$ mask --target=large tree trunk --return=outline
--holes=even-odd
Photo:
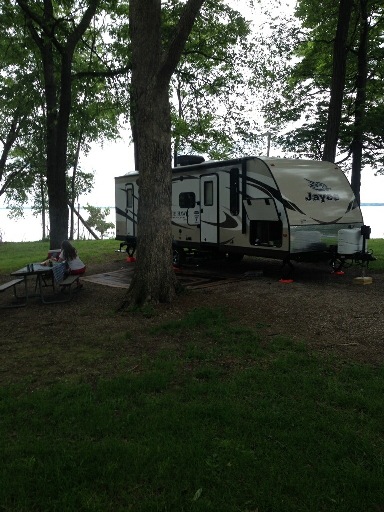
[[[367,8],[367,0],[361,0],[360,4],[361,10],[360,35],[358,51],[358,70],[356,82],[355,115],[352,146],[352,163],[351,186],[357,201],[360,205],[361,172],[362,165],[364,130],[365,111],[366,105],[367,69],[367,60],[368,44],[369,26]]]
[[[150,92],[135,84],[135,99],[137,107],[135,119],[136,127],[140,135],[137,142],[137,152],[139,164],[139,194],[137,259],[136,268],[129,294],[136,304],[141,304],[145,302],[171,302],[176,292],[177,281],[172,266],[171,203],[171,157],[170,148],[171,144],[168,90]]]
[[[42,57],[47,117],[46,126],[46,151],[47,159],[46,163],[47,169],[47,186],[49,206],[50,234],[50,248],[52,249],[60,247],[63,240],[67,238],[68,228],[68,216],[66,190],[65,170],[60,172],[57,167],[58,140],[57,133],[59,117],[58,115],[57,94],[58,94],[56,78],[55,61],[53,46],[53,34],[44,34],[42,41],[38,41],[37,32],[33,32],[34,37],[39,43]],[[50,22],[53,18],[53,10],[51,2],[44,3],[44,14],[46,23]]]
[[[333,65],[330,102],[329,106],[326,133],[322,159],[327,161],[334,162],[336,157],[336,151],[341,119],[342,107],[346,73],[347,45],[347,41],[353,2],[352,0],[340,0],[337,29],[334,43],[333,56]]]
[[[130,19],[129,19],[132,49],[131,119],[135,146],[135,164],[139,174],[138,238],[137,243],[137,261],[134,276],[127,297],[126,303],[141,305],[146,302],[171,302],[176,295],[177,281],[172,265],[171,200],[171,122],[169,98],[169,83],[195,19],[204,0],[187,0],[173,36],[165,50],[161,36],[161,0],[130,0]]]
[[[67,238],[68,234],[68,214],[67,201],[66,178],[66,158],[63,159],[63,154],[61,150],[61,160],[58,156],[59,150],[58,146],[63,142],[62,137],[59,141],[58,134],[59,117],[57,113],[56,94],[53,98],[48,92],[49,84],[54,84],[54,77],[53,60],[45,74],[46,89],[47,107],[47,184],[49,207],[50,231],[50,249],[61,247],[61,242]]]
[[[175,294],[176,278],[172,268],[171,199],[171,132],[168,84],[159,86],[157,79],[161,58],[161,3],[157,0],[152,0],[148,2],[132,1],[130,18],[133,55],[132,83],[131,87],[134,131],[136,135],[135,145],[136,169],[140,172],[139,185],[137,260],[134,276],[128,294],[129,300],[135,304],[142,304],[146,302],[171,302]]]
[[[68,132],[69,122],[72,100],[71,70],[73,57],[71,49],[66,49],[66,51],[61,57],[60,84],[60,95],[58,117],[55,133],[56,137],[55,174],[54,184],[50,183],[50,188],[52,195],[49,194],[50,216],[51,225],[50,240],[51,249],[60,247],[62,241],[67,239],[68,235],[68,219],[69,215],[68,206],[68,197],[66,177],[67,175],[67,158]]]

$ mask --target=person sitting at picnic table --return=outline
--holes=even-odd
[[[74,275],[78,275],[84,273],[86,269],[85,265],[79,257],[77,253],[77,250],[73,247],[69,241],[63,241],[61,245],[61,251],[57,261],[61,262],[65,261],[68,265],[69,269],[69,274]]]
[[[68,266],[68,275],[80,275],[84,273],[86,269],[85,265],[79,257],[76,250],[69,241],[63,241],[61,245],[61,251],[58,257],[49,259],[42,263],[45,265],[48,265],[50,261],[62,262],[66,262]]]

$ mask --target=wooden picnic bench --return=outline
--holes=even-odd
[[[20,279],[15,279],[6,283],[1,284],[0,287],[0,292],[3,292],[12,287],[14,288],[14,292],[17,284],[18,284],[25,280],[22,278],[18,278]]]
[[[2,284],[0,286],[0,292],[3,292],[11,288],[13,288],[13,292],[16,299],[18,299],[22,298],[17,295],[16,286],[21,283],[24,282],[24,283],[26,287],[26,282],[24,278],[18,278]],[[21,307],[26,305],[27,298],[27,294],[26,294],[24,302],[11,304],[7,305],[1,306],[2,309],[16,307]]]
[[[56,283],[56,287],[60,287],[61,291],[66,293],[60,295],[62,297],[55,299],[48,299],[42,298],[43,304],[51,304],[56,303],[67,302],[71,300],[72,296],[72,287],[76,282],[77,288],[81,286],[79,282],[81,275],[69,275],[64,279]],[[60,293],[56,296],[59,297]]]
[[[82,275],[69,275],[63,280],[59,283],[59,286],[62,287],[69,287],[70,290],[72,286],[75,282],[76,283],[78,287],[79,283],[79,280],[81,276]]]
[[[60,299],[56,301],[46,301],[49,302],[65,302],[71,300],[72,296],[72,285],[76,283],[77,287],[80,287],[80,278],[82,274],[77,274],[73,275],[70,275],[61,281],[56,284],[60,287],[62,291],[64,291],[68,290],[68,294],[67,298],[63,299]]]

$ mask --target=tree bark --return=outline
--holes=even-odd
[[[171,119],[168,86],[196,17],[204,0],[189,0],[185,5],[178,24],[168,47],[163,50],[161,35],[161,0],[130,0],[130,27],[132,50],[131,115],[135,147],[135,164],[139,174],[139,190],[137,260],[134,276],[128,293],[126,303],[140,306],[145,303],[171,302],[175,297],[177,289],[177,280],[172,267],[171,196]]]
[[[42,58],[46,107],[47,113],[46,130],[47,184],[49,204],[50,232],[50,248],[52,249],[60,246],[62,241],[68,237],[68,197],[66,181],[67,169],[67,150],[69,121],[72,104],[72,95],[71,72],[74,52],[77,44],[92,20],[100,0],[91,0],[80,21],[67,36],[65,43],[61,43],[56,39],[55,30],[57,23],[54,13],[52,0],[44,0],[43,16],[39,16],[25,0],[17,0],[18,4],[25,14],[31,35],[39,49]],[[60,70],[55,66],[58,59],[60,63]],[[57,83],[57,73],[59,77],[60,84]],[[36,28],[40,28],[41,34]]]
[[[356,86],[355,111],[355,115],[353,135],[353,140],[351,145],[352,151],[352,163],[351,186],[357,201],[360,205],[360,198],[361,176],[363,150],[364,128],[366,101],[366,93],[368,73],[368,65],[367,61],[368,49],[369,25],[367,7],[367,0],[361,0],[360,3],[361,12],[360,33],[358,52],[358,58]]]
[[[177,282],[172,266],[171,202],[171,155],[170,150],[171,144],[169,120],[169,105],[168,90],[149,93],[145,91],[135,83],[135,102],[137,109],[135,117],[136,128],[139,134],[137,142],[137,151],[139,158],[139,193],[137,255],[136,267],[129,294],[136,304],[140,305],[146,302],[171,302],[174,298]]]
[[[326,133],[322,159],[327,161],[334,162],[336,157],[336,151],[342,112],[343,95],[344,91],[346,75],[347,45],[348,34],[353,3],[353,0],[340,0],[339,7],[338,20],[333,52],[333,65],[330,100],[328,113]]]
[[[132,0],[130,8],[130,20],[132,44],[132,114],[136,137],[135,143],[136,167],[140,174],[139,183],[139,192],[137,258],[136,267],[129,294],[135,304],[141,305],[146,302],[171,302],[175,294],[176,278],[172,269],[171,239],[171,167],[170,148],[171,144],[168,87],[158,87],[157,80],[161,58],[161,3],[157,0],[142,1]]]

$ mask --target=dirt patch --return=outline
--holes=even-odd
[[[280,262],[248,260],[229,269],[223,264],[212,263],[211,271],[226,273],[233,277],[228,281],[212,282],[210,286],[191,290],[181,296],[171,305],[161,305],[147,318],[140,314],[116,313],[125,293],[124,289],[87,282],[70,303],[43,305],[33,301],[24,308],[0,311],[0,384],[16,383],[27,378],[31,385],[41,385],[61,379],[90,379],[138,368],[143,359],[164,348],[178,349],[184,340],[176,339],[155,338],[148,333],[148,328],[170,319],[179,318],[196,307],[223,307],[241,326],[262,327],[262,335],[267,339],[274,336],[286,336],[308,343],[314,350],[333,354],[343,360],[356,361],[378,365],[384,363],[384,316],[383,311],[384,273],[368,272],[374,283],[365,286],[355,284],[354,277],[362,275],[358,267],[349,268],[343,276],[332,274],[326,266],[297,265],[293,284],[280,283]],[[119,259],[102,265],[93,265],[88,268],[87,275],[122,269],[127,265]],[[0,276],[1,283],[7,281],[9,276]],[[184,272],[192,272],[194,268],[190,267]],[[210,264],[203,268],[210,272]]]

